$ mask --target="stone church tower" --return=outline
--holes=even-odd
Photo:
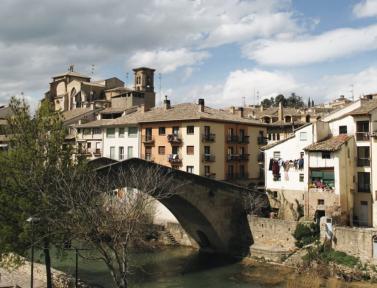
[[[148,68],[144,67],[139,67],[141,68],[137,68],[133,69],[134,73],[134,90],[142,92],[144,92],[145,102],[145,107],[149,109],[155,106],[155,101],[154,80],[154,75],[155,69]]]

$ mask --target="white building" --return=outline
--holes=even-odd
[[[344,135],[332,137],[328,123],[320,121],[303,126],[296,130],[291,137],[264,147],[265,155],[265,185],[271,196],[279,199],[279,204],[286,200],[290,205],[297,204],[302,206],[306,216],[318,218],[325,215],[335,217],[343,217],[338,221],[348,222],[352,216],[352,201],[349,196],[352,191],[353,160],[352,156],[353,147],[349,148],[351,137]]]

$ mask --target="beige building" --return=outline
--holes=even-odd
[[[235,108],[234,106],[230,108],[231,113],[242,114],[242,117],[257,120],[263,123],[267,124],[267,139],[268,143],[285,139],[294,134],[294,130],[308,123],[315,122],[332,110],[333,109],[329,109],[312,107],[308,108],[301,108],[283,107],[281,102],[278,107],[273,107],[265,108],[262,106],[252,106]]]
[[[55,110],[66,111],[94,106],[96,108],[102,108],[127,109],[135,106],[144,105],[149,108],[154,107],[155,103],[154,80],[154,69],[143,67],[134,69],[134,85],[133,89],[124,86],[124,82],[116,77],[109,78],[104,80],[92,81],[91,77],[75,72],[72,64],[67,72],[54,76],[50,85],[49,91],[45,93],[45,98],[54,104]]]

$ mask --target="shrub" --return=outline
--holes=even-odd
[[[301,248],[305,246],[314,242],[319,239],[320,232],[319,227],[320,226],[314,223],[310,223],[309,225],[301,223],[298,223],[294,232],[293,235],[296,240],[296,243],[295,243],[298,248]]]

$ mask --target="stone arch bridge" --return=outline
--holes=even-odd
[[[179,188],[178,193],[173,194],[168,197],[158,200],[170,210],[190,237],[196,241],[202,251],[237,256],[244,256],[248,254],[253,241],[247,217],[248,212],[253,208],[249,205],[255,200],[255,205],[258,205],[261,210],[270,208],[266,193],[215,180],[178,170],[140,159],[134,158],[118,162],[101,158],[91,163],[98,175],[98,177],[108,177],[116,179],[119,172],[126,176],[129,169],[135,169],[153,167],[157,168],[167,175],[169,175]],[[114,179],[114,189],[119,184]],[[100,167],[102,162],[105,166]]]

